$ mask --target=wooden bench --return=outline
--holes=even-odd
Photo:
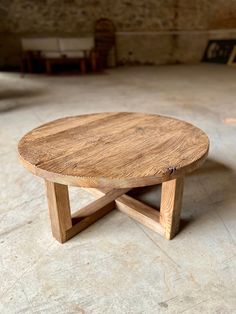
[[[22,73],[24,73],[27,71],[31,73],[39,71],[45,71],[49,74],[53,74],[53,66],[57,64],[62,65],[70,64],[79,65],[81,73],[86,73],[88,66],[90,54],[94,47],[94,40],[92,37],[70,38],[58,38],[50,37],[48,38],[22,38],[22,47],[23,53],[21,65]]]

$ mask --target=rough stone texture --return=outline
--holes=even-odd
[[[91,33],[93,30],[93,24],[99,17],[106,17],[112,19],[116,25],[119,31],[151,31],[173,29],[175,25],[174,16],[174,0],[158,0],[160,1],[150,0],[146,1],[140,0],[133,1],[127,0],[118,1],[106,0],[71,0],[67,1],[53,0],[37,0],[33,1],[27,0],[15,0],[11,1],[6,1],[1,5],[4,12],[3,30],[16,33],[27,33],[40,34],[45,33],[50,34],[60,33],[64,34],[79,33]]]
[[[228,0],[226,1],[222,0],[218,0],[216,1],[212,1],[211,8],[209,12],[209,27],[213,29],[222,29],[227,28],[229,29],[236,28],[236,1],[234,0]]]
[[[162,64],[169,63],[173,63],[173,54],[175,53],[173,50],[173,37],[170,35],[161,35],[155,34],[147,35],[143,34],[131,35],[117,35],[117,47],[119,58],[120,63],[125,64],[145,63],[149,64],[158,63]]]
[[[28,75],[23,79],[16,73],[0,73],[0,108],[6,108],[0,115],[0,297],[0,314],[102,314],[156,314],[234,314],[236,307],[236,213],[235,206],[236,166],[235,125],[225,124],[223,119],[236,117],[235,67],[202,64],[152,67],[122,67],[108,71],[103,75],[50,77],[46,76]],[[102,111],[136,111],[169,115],[194,123],[208,133],[211,143],[209,158],[203,167],[186,178],[183,203],[181,232],[170,242],[135,222],[124,214],[115,210],[62,246],[52,238],[43,181],[25,170],[17,158],[16,145],[21,136],[38,125],[63,116]],[[76,209],[92,200],[90,195],[74,187],[71,192],[72,208]],[[144,195],[139,191],[139,197],[158,206],[160,192],[157,187],[148,189]]]
[[[109,0],[31,0],[0,0],[0,67],[19,64],[20,56],[20,37],[25,36],[80,36],[92,34],[94,23],[98,18],[105,17],[112,19],[117,28],[118,46],[118,58],[121,64],[144,63],[149,64],[180,63],[198,62],[201,58],[209,36],[207,29],[227,29],[236,27],[235,9],[236,5],[236,0],[225,1],[219,0],[214,1],[206,0],[138,0],[134,1],[128,0],[113,1]],[[228,37],[226,32],[221,37]]]
[[[175,18],[174,18],[176,29],[181,30],[204,30],[208,29],[208,14],[209,10],[211,10],[210,0],[176,0],[175,3]]]

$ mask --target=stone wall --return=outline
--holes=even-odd
[[[105,17],[112,19],[117,29],[117,41],[119,62],[123,64],[143,63],[151,64],[180,63],[198,62],[201,58],[209,36],[209,29],[232,29],[236,27],[236,0],[212,0],[115,0],[7,0],[0,0],[0,66],[13,65],[19,64],[20,48],[20,38],[24,36],[82,36],[92,34],[94,23],[98,18]],[[221,30],[221,36],[228,37],[228,35]]]
[[[211,9],[209,12],[209,27],[212,29],[232,29],[236,28],[236,0],[219,0],[215,1],[212,1],[211,5]]]

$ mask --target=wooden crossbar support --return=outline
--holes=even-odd
[[[71,214],[68,189],[69,186],[51,182],[46,181],[46,187],[49,211],[50,215],[51,225],[53,235],[59,242],[63,243],[92,224],[99,219],[115,208],[115,199],[121,195],[128,192],[131,189],[120,189],[112,190],[105,194],[100,198],[96,200],[90,204],[78,210],[72,215]]]
[[[117,209],[118,209],[137,221],[142,224],[155,231],[156,232],[161,233],[159,234],[164,235],[164,228],[161,226],[160,221],[160,215],[158,211],[147,205],[127,195],[123,195],[118,198],[115,201]],[[84,190],[88,191],[89,192],[93,195],[99,197],[105,194],[105,192],[98,189],[89,189],[85,188]]]
[[[108,213],[115,208],[123,212],[135,220],[158,233],[166,237],[166,239],[171,239],[178,233],[183,190],[183,178],[179,178],[162,183],[162,190],[160,212],[157,210],[133,198],[126,194],[130,189],[124,189],[102,190],[90,188],[83,188],[99,198],[93,202],[78,210],[71,216],[68,188],[68,186],[52,182],[46,181],[47,196],[53,236],[60,242],[63,243],[71,238]]]
[[[173,239],[176,234],[177,234],[179,229],[180,215],[182,203],[184,180],[183,176],[179,178],[162,183],[161,200],[160,209],[160,213],[155,209],[125,194],[119,197],[115,200],[116,206],[119,210],[125,213],[129,216],[147,227],[164,236],[167,240]],[[89,192],[98,197],[105,195],[105,191],[97,189],[91,189],[85,188],[85,190]]]
[[[114,209],[115,209],[115,202],[113,201],[111,202],[87,217],[80,219],[72,218],[73,226],[66,231],[66,240],[68,240],[73,237],[77,234],[82,231],[95,222],[107,214]]]
[[[72,216],[73,218],[78,217],[86,217],[94,213],[99,209],[105,206],[113,201],[118,197],[129,191],[131,189],[118,189],[114,190],[114,189],[106,193],[104,193],[101,197],[90,204],[75,212]]]

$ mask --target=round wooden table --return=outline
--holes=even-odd
[[[183,189],[183,179],[185,175],[201,166],[207,157],[209,148],[209,141],[207,135],[200,129],[186,122],[168,117],[141,113],[113,112],[84,115],[62,118],[43,125],[31,131],[20,140],[18,148],[20,160],[26,168],[34,174],[45,179],[53,235],[60,242],[64,242],[75,235],[116,207],[141,223],[162,234],[168,239],[172,238],[178,233]],[[156,184],[162,184],[162,190],[160,212],[125,194],[132,188]],[[71,215],[68,192],[69,185],[85,188],[99,197],[96,201],[79,210]]]

